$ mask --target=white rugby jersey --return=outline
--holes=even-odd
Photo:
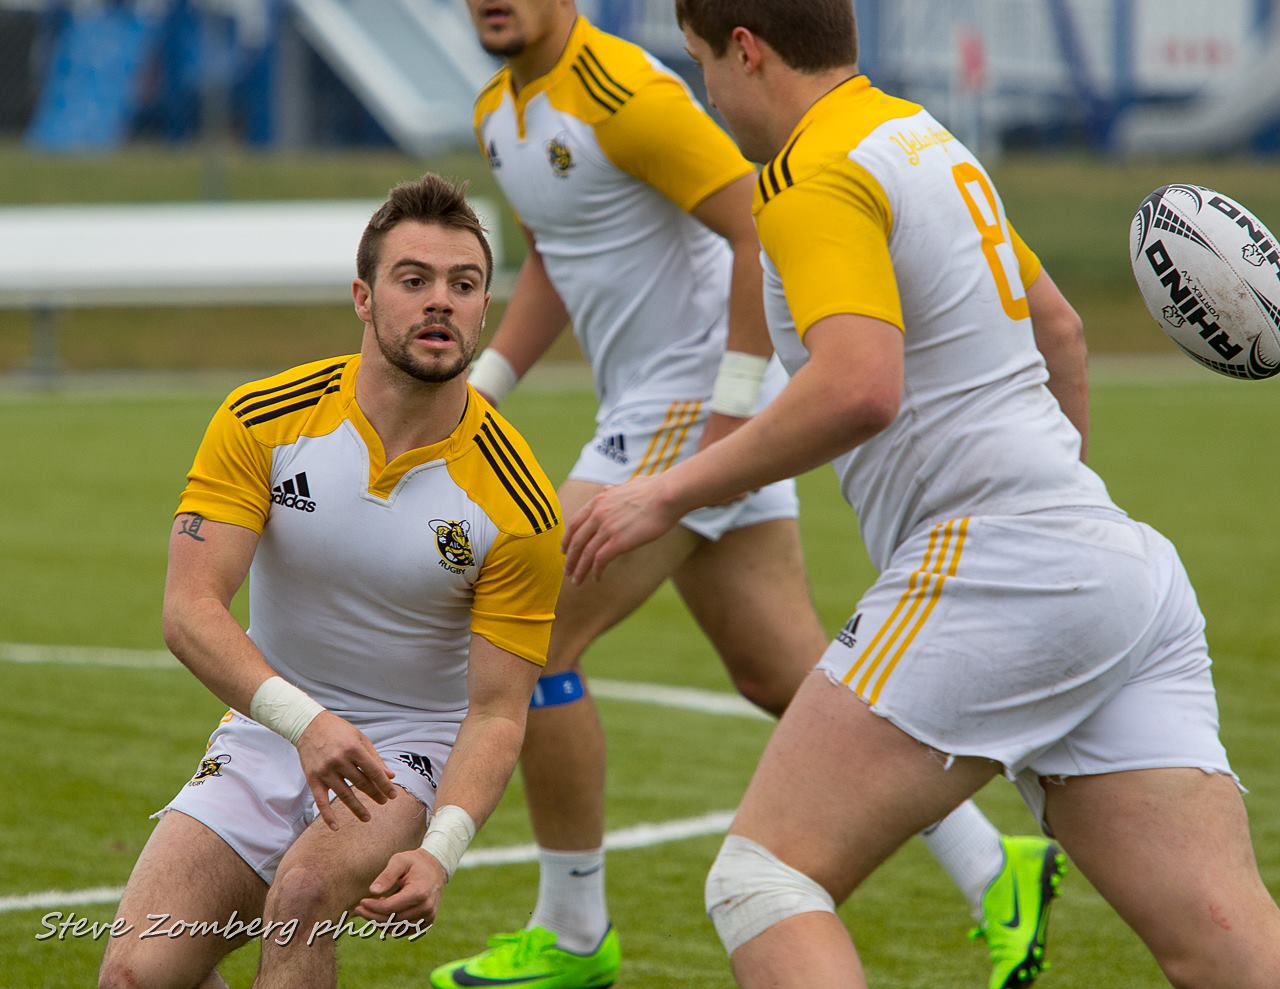
[[[1025,289],[1040,273],[1040,262],[1009,226],[1000,197],[977,159],[921,107],[880,92],[859,75],[826,94],[804,115],[780,153],[762,171],[757,185],[755,211],[763,249],[767,317],[776,351],[791,374],[809,359],[802,337],[817,321],[835,314],[865,315],[889,322],[905,331],[905,376],[900,412],[890,427],[835,462],[844,495],[857,512],[872,561],[883,570],[896,546],[926,522],[972,515],[1018,513],[1064,506],[1113,506],[1102,481],[1079,460],[1081,438],[1047,388],[1048,372],[1034,341]]]
[[[476,135],[494,176],[523,223],[532,233],[547,271],[569,313],[577,339],[591,365],[602,419],[611,409],[635,401],[669,401],[709,396],[725,343],[731,257],[727,243],[687,213],[707,197],[753,169],[694,99],[680,78],[639,47],[603,32],[580,17],[556,66],[515,94],[509,69],[502,70],[478,95],[475,114]]]
[[[235,389],[214,415],[197,454],[177,511],[250,528],[261,535],[250,571],[250,636],[274,670],[331,710],[359,725],[409,717],[440,725],[443,741],[451,743],[467,707],[467,666],[472,632],[535,664],[543,666],[563,570],[559,506],[552,488],[521,436],[472,389],[465,416],[449,438],[386,462],[382,442],[354,399],[359,355],[311,363]]]

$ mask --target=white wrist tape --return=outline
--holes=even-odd
[[[271,676],[261,684],[251,700],[249,714],[251,718],[295,744],[314,718],[326,709],[301,690],[278,676]]]
[[[484,350],[471,366],[468,379],[471,385],[486,395],[495,403],[501,402],[517,384],[519,377],[511,363],[499,352],[490,347]]]
[[[467,811],[457,805],[447,805],[436,810],[431,820],[421,847],[438,860],[445,870],[447,878],[451,879],[463,854],[475,836],[477,828],[475,822]]]
[[[710,406],[712,412],[738,417],[749,417],[755,413],[764,375],[768,364],[768,358],[734,351],[727,351],[723,356],[713,388]]]

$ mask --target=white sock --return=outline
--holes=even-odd
[[[981,903],[984,892],[1004,866],[1004,854],[999,832],[971,800],[962,804],[944,819],[921,833],[924,842],[966,898],[975,919],[981,920]]]
[[[590,953],[598,947],[608,928],[609,923],[604,884],[604,848],[594,850],[565,852],[539,849],[540,871],[538,900],[528,926],[541,926],[558,933],[558,947],[577,953]]]

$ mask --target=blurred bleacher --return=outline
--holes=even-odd
[[[0,137],[20,138],[37,150],[99,153],[135,140],[187,142],[217,138],[256,148],[395,146],[419,156],[469,145],[469,98],[495,67],[472,37],[463,0],[0,0]],[[1280,149],[1280,0],[979,0],[856,0],[862,36],[862,67],[882,86],[929,104],[954,130],[989,155],[1005,147],[1081,145],[1118,154]],[[673,20],[671,0],[581,0],[579,8],[604,28],[641,42],[698,86]]]

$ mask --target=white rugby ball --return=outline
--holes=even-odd
[[[1259,380],[1280,374],[1280,244],[1261,222],[1241,204],[1213,190],[1189,184],[1170,184],[1153,191],[1141,204],[1133,220],[1130,236],[1130,257],[1137,284],[1148,310],[1171,340],[1196,361],[1217,372],[1235,378]]]

